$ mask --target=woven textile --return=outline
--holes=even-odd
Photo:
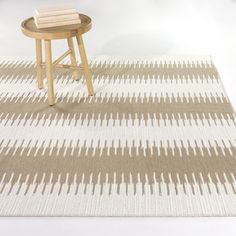
[[[26,60],[2,60],[0,64],[0,215],[17,216],[219,216],[236,215],[236,130],[235,115],[222,85],[217,71],[210,58],[162,57],[148,60],[140,59],[123,60],[119,58],[93,60],[90,65],[95,92],[94,97],[88,97],[82,71],[80,80],[74,81],[70,71],[58,70],[54,73],[56,104],[51,107],[47,106],[47,89],[38,90],[36,84],[36,69],[34,61]]]

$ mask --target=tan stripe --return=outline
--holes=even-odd
[[[133,77],[138,80],[139,78],[146,79],[149,77],[158,76],[164,80],[169,78],[171,79],[174,77],[179,76],[180,79],[184,79],[188,78],[193,79],[197,79],[198,75],[200,79],[204,79],[208,78],[213,80],[216,79],[218,80],[218,73],[216,69],[213,65],[199,64],[195,65],[189,64],[172,64],[150,64],[152,65],[144,64],[133,64],[129,65],[123,64],[105,64],[91,64],[90,66],[91,72],[94,78],[101,79],[104,75],[107,79],[112,78],[122,78],[120,77],[128,78]],[[36,77],[36,69],[34,64],[30,64],[30,65],[22,63],[23,64],[16,65],[0,66],[0,72],[1,76],[5,76],[13,77],[18,76],[22,78],[28,79],[32,76]],[[58,69],[54,73],[54,75],[61,79],[65,74],[70,75],[71,73],[66,70]],[[81,64],[80,67],[80,77],[83,73],[82,72]]]
[[[25,99],[28,103],[21,103],[18,98],[10,99],[3,103],[0,103],[0,114],[2,119],[8,117],[8,119],[33,119],[37,117],[39,119],[44,118],[59,119],[66,115],[70,119],[74,118],[79,119],[98,119],[99,116],[102,119],[127,119],[131,117],[133,119],[142,119],[146,120],[150,118],[163,119],[187,119],[209,119],[220,119],[224,118],[226,120],[230,119],[234,120],[234,113],[230,103],[224,99],[222,102],[220,98],[213,99],[206,98],[205,103],[202,97],[200,101],[196,98],[187,98],[190,100],[184,99],[182,103],[179,99],[166,99],[166,101],[162,98],[159,99],[150,97],[150,99],[139,99],[133,98],[129,100],[125,98],[102,98],[94,97],[92,98],[79,98],[72,102],[72,98],[68,99],[70,101],[66,102],[59,99],[58,103],[53,107],[49,107],[45,101],[38,102],[37,98],[32,98],[29,102]],[[31,101],[35,99],[34,102]]]
[[[173,151],[170,147],[165,150],[162,146],[158,152],[157,147],[147,148],[138,147],[138,152],[133,148],[130,154],[128,149],[119,148],[116,150],[111,148],[108,156],[108,149],[93,148],[81,150],[79,155],[78,150],[70,148],[59,148],[55,147],[53,150],[47,149],[39,149],[38,151],[34,148],[30,150],[18,148],[16,151],[14,148],[7,150],[7,154],[3,155],[6,150],[1,153],[0,179],[6,184],[11,182],[12,186],[17,182],[25,183],[28,176],[27,185],[33,184],[35,177],[37,185],[43,182],[46,186],[50,181],[53,185],[59,182],[64,185],[68,174],[69,177],[67,185],[71,185],[75,179],[78,185],[82,183],[82,178],[85,184],[89,184],[92,176],[92,181],[93,185],[98,184],[98,179],[100,175],[100,185],[105,184],[107,174],[109,184],[115,183],[120,185],[124,176],[124,183],[128,184],[131,183],[131,178],[135,186],[140,180],[143,186],[146,182],[151,186],[155,181],[159,183],[165,183],[167,187],[172,181],[176,186],[176,193],[180,193],[185,192],[184,186],[188,181],[191,185],[198,184],[201,192],[201,183],[209,184],[212,180],[218,192],[218,183],[223,185],[227,182],[232,184],[232,188],[236,195],[233,177],[236,178],[236,147],[224,148],[224,153],[219,146],[216,154],[215,148],[203,148],[202,153],[199,147],[192,148],[190,145],[188,148],[181,148],[181,152],[177,147]],[[177,184],[182,184],[181,189],[177,189]],[[116,180],[113,179],[116,173]],[[95,151],[95,155],[91,154]],[[117,190],[119,193],[119,186]]]

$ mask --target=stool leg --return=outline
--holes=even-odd
[[[70,55],[71,65],[73,66],[77,66],[76,58],[75,53],[73,42],[73,39],[71,38],[67,38],[68,46],[71,51]],[[76,80],[80,79],[79,78],[79,75],[78,70],[75,69],[73,72],[74,78]]]
[[[43,82],[42,71],[43,73],[42,66],[42,40],[38,39],[36,39],[36,54],[37,70],[37,80],[38,88],[41,89],[43,88]]]
[[[46,63],[46,72],[48,84],[48,102],[50,106],[53,105],[54,105],[54,90],[53,86],[52,63],[51,45],[51,40],[45,40],[45,45]]]
[[[91,76],[87,60],[87,58],[83,42],[82,36],[78,34],[77,35],[76,37],[78,45],[81,59],[83,70],[86,81],[88,92],[88,93],[90,96],[94,94],[93,84],[92,83]]]

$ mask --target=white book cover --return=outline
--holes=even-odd
[[[47,17],[66,14],[72,14],[77,12],[77,10],[76,9],[72,7],[59,6],[55,6],[53,7],[49,7],[39,8],[35,9],[35,15],[38,17]]]
[[[37,27],[37,28],[41,29],[44,28],[48,28],[62,26],[77,24],[80,24],[81,22],[81,20],[79,19],[75,20],[72,20],[57,22],[48,23],[40,24],[36,22],[35,23]]]
[[[75,20],[79,19],[79,14],[77,13],[73,14],[59,15],[56,16],[44,17],[41,17],[43,18],[37,17],[37,15],[34,16],[35,20],[38,24],[50,23],[54,22],[58,22],[71,20]]]

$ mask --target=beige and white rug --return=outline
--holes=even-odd
[[[236,215],[236,131],[235,114],[224,90],[217,71],[210,58],[192,57],[187,58],[175,57],[163,57],[147,60],[98,59],[91,62],[91,68],[96,95],[88,98],[83,78],[78,81],[74,81],[70,72],[58,69],[55,76],[56,105],[48,108],[46,90],[37,90],[35,65],[33,61],[15,60],[3,60],[0,64],[0,216],[229,216]]]

